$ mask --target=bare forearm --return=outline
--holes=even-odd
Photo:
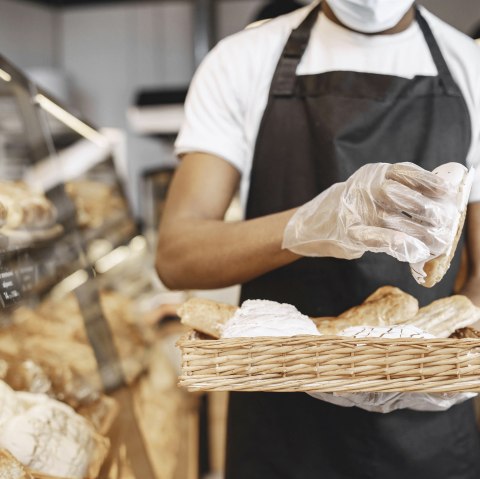
[[[469,205],[467,212],[466,233],[466,242],[468,262],[468,269],[466,281],[461,293],[467,296],[478,306],[480,306],[480,203],[474,203]]]
[[[299,256],[287,250],[281,250],[283,231],[294,210],[246,221],[228,223],[218,220],[192,219],[177,221],[164,232],[160,231],[156,264],[157,270],[163,282],[170,288],[185,289],[219,288],[245,282],[274,269],[295,261]]]

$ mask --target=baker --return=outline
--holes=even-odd
[[[422,305],[452,293],[459,264],[458,254],[445,278],[432,289],[422,288],[413,279],[407,264],[392,257],[402,252],[436,248],[433,232],[442,228],[442,215],[428,216],[438,207],[436,195],[422,197],[424,216],[399,240],[391,216],[399,213],[393,209],[382,211],[386,234],[355,238],[356,247],[364,250],[362,257],[333,249],[327,242],[324,257],[306,258],[282,248],[284,229],[297,208],[323,192],[328,197],[335,183],[350,180],[361,190],[367,186],[356,176],[366,164],[374,176],[376,163],[412,162],[428,171],[450,160],[472,166],[480,161],[480,52],[474,42],[410,0],[327,0],[301,9],[225,39],[216,46],[196,72],[186,103],[186,120],[176,142],[176,151],[182,159],[171,186],[158,237],[157,270],[167,287],[182,289],[216,288],[242,283],[241,300],[256,298],[292,303],[303,313],[312,316],[333,316],[360,302],[381,285],[394,285],[417,297]],[[471,402],[462,403],[444,412],[419,412],[402,409],[385,415],[327,404],[302,393],[231,393],[229,407],[226,479],[292,479],[401,478],[472,479],[480,477],[480,446]],[[468,210],[467,244],[470,261],[469,275],[463,292],[480,306],[480,205],[480,181],[475,181]],[[245,221],[231,223],[221,221],[239,185],[245,210]],[[428,174],[417,176],[412,169],[411,178],[417,178],[408,199],[431,190],[421,184],[437,181]],[[335,220],[337,206],[331,201],[318,205],[318,212]],[[391,255],[369,253],[372,243],[388,249]],[[349,243],[348,230],[338,244]]]

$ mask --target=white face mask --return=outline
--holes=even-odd
[[[348,27],[359,32],[370,33],[380,32],[391,28],[397,24],[414,2],[414,0],[328,0],[327,2],[338,19]]]

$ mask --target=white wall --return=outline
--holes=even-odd
[[[36,67],[53,67],[56,62],[56,56],[55,39],[57,14],[53,10],[18,0],[0,0],[0,53],[22,69]]]
[[[480,0],[421,0],[419,3],[423,5],[438,16],[465,33],[471,34],[474,27],[480,23]]]
[[[74,103],[80,107],[83,114],[97,125],[121,128],[127,131],[129,166],[132,179],[137,177],[139,171],[149,166],[161,164],[163,158],[171,161],[171,153],[163,150],[157,140],[142,138],[130,133],[126,120],[126,110],[134,101],[135,94],[139,89],[178,86],[187,86],[193,73],[193,11],[191,3],[186,1],[162,2],[144,2],[68,9],[62,12],[60,22],[62,47],[60,61],[72,80]],[[137,197],[137,183],[132,180],[133,198]]]

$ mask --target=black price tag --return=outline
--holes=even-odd
[[[4,269],[0,269],[0,300],[4,308],[11,306],[15,304],[21,300],[22,296],[21,291],[21,287],[13,271],[8,270]]]
[[[19,277],[23,292],[28,292],[32,291],[36,283],[36,270],[35,266],[32,265],[28,266],[22,266],[19,270]]]

